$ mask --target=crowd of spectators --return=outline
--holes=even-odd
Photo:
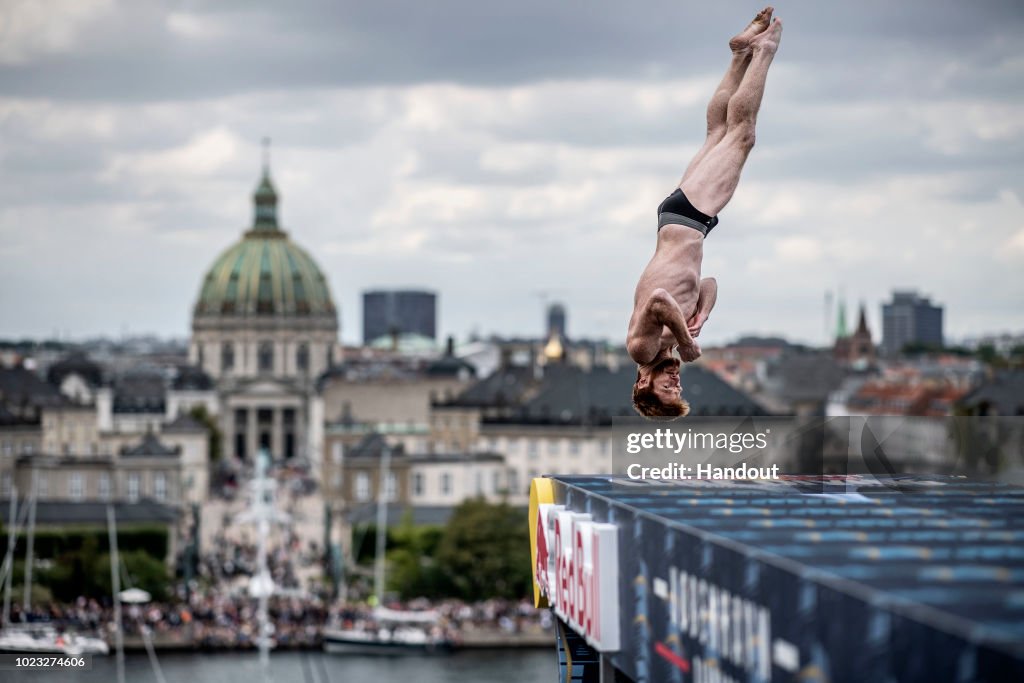
[[[250,649],[258,646],[258,601],[245,593],[223,594],[208,590],[194,593],[188,601],[123,606],[122,622],[128,646],[141,643],[142,629],[146,628],[157,646],[210,649]],[[404,603],[387,603],[389,609],[404,611],[434,611],[444,629],[456,639],[467,633],[488,633],[497,638],[550,629],[550,612],[536,609],[527,601],[488,600],[476,603],[449,600],[437,601],[415,600]],[[316,596],[272,596],[268,602],[268,616],[274,645],[279,648],[319,647],[324,626],[374,628],[375,620],[372,607],[364,603],[350,604],[335,603],[331,608]],[[30,612],[28,621],[50,623],[59,629],[102,634],[112,643],[115,620],[112,605],[80,597],[74,604],[37,607]],[[12,623],[23,622],[20,604],[11,604]]]
[[[123,605],[122,620],[124,634],[130,646],[142,636],[142,628],[146,629],[156,644],[165,647],[195,647],[213,649],[244,649],[256,647],[258,634],[257,601],[246,595],[220,595],[212,590],[202,594],[194,594],[190,602],[166,603],[148,603],[144,605]],[[287,648],[319,646],[321,627],[327,616],[322,602],[314,598],[275,597],[268,600],[268,619],[272,629],[271,636],[276,647]],[[51,624],[59,630],[98,633],[113,643],[115,620],[112,605],[81,598],[72,606],[52,605],[31,610],[26,621]],[[21,606],[12,605],[12,623],[23,623]]]

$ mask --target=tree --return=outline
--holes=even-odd
[[[387,553],[388,573],[387,573],[389,586],[400,593],[403,599],[422,597],[433,598],[451,595],[452,591],[445,575],[438,565],[435,557],[443,532],[442,527],[432,526],[414,526],[411,511],[407,511],[403,516],[401,524],[389,534],[394,540],[394,549]]]
[[[121,588],[137,587],[149,593],[154,601],[165,601],[169,596],[169,587],[171,580],[168,569],[162,561],[140,551],[133,551],[119,554],[124,573],[121,579]],[[97,581],[102,596],[108,596],[112,594],[111,581],[111,558],[108,554],[100,557],[97,563],[98,572]]]
[[[477,600],[495,597],[516,599],[525,596],[529,589],[531,578],[528,520],[525,510],[514,508],[505,503],[494,505],[482,499],[470,499],[457,506],[445,528],[436,554],[437,568],[446,574],[458,597],[468,600]]]
[[[1017,344],[1010,348],[1008,355],[1010,362],[1012,366],[1024,367],[1024,344]]]
[[[86,544],[81,548],[65,552],[50,566],[39,570],[35,576],[37,583],[52,593],[53,598],[63,603],[72,603],[79,595],[99,599],[110,599],[112,592],[110,565],[110,555],[106,553],[96,554],[96,543],[88,538]],[[126,574],[122,579],[122,587],[136,586],[150,593],[155,601],[168,598],[168,589],[171,579],[167,568],[163,561],[140,550],[122,552],[120,556]]]
[[[215,462],[219,461],[222,455],[222,434],[215,419],[208,412],[204,404],[197,404],[190,410],[190,416],[205,426],[208,433],[208,446],[210,462]]]

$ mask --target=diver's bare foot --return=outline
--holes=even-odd
[[[772,6],[768,6],[758,13],[750,24],[739,34],[732,38],[729,42],[730,49],[735,53],[741,53],[745,52],[749,49],[751,41],[768,27],[774,10]]]
[[[680,355],[680,359],[684,362],[694,362],[701,356],[702,352],[700,347],[695,340],[688,346],[679,346],[678,349]]]
[[[778,48],[782,32],[782,22],[777,18],[772,21],[768,29],[757,35],[754,39],[750,41],[750,46],[753,51],[763,50],[767,52],[774,53]]]

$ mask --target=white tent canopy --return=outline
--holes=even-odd
[[[151,595],[147,592],[141,589],[135,588],[129,588],[118,593],[118,598],[122,603],[135,604],[139,604],[146,603],[151,601]]]

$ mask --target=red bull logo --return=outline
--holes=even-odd
[[[535,605],[547,605],[595,649],[601,652],[613,652],[619,649],[618,559],[617,555],[618,531],[617,525],[594,522],[588,514],[567,511],[563,506],[541,501],[544,496],[544,480],[535,480],[531,492],[531,537],[534,565]]]

